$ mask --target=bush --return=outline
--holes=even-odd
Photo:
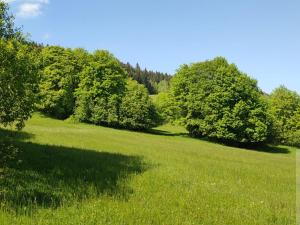
[[[147,90],[144,86],[139,84],[135,81],[128,79],[126,87],[125,94],[122,99],[120,110],[120,126],[127,129],[142,130],[151,128],[160,123],[160,119],[152,102],[148,94]]]
[[[187,129],[191,135],[199,137],[206,137],[234,144],[258,144],[266,141],[269,133],[269,120],[266,112],[268,107],[262,98],[262,92],[257,86],[257,82],[238,70],[236,66],[228,63],[225,59],[220,57],[213,60],[200,63],[196,63],[189,66],[185,65],[180,68],[172,81],[171,95],[175,103],[179,109],[179,113],[182,118]]]

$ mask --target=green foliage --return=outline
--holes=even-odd
[[[19,29],[14,27],[14,18],[8,12],[8,5],[1,1],[0,2],[0,124],[5,126],[14,125],[20,130],[24,125],[24,121],[28,119],[32,111],[36,99],[34,95],[37,85],[36,66],[34,60],[36,56],[35,49],[31,46],[21,43],[22,39],[22,35]]]
[[[138,64],[134,67],[128,63],[126,64],[121,63],[130,77],[135,80],[139,83],[144,85],[147,89],[150,95],[155,94],[165,90],[166,88],[165,86],[169,85],[169,80],[170,82],[171,76],[168,74],[159,72],[155,72],[150,70],[140,68],[139,64]],[[163,80],[164,82],[160,84]]]
[[[125,128],[139,130],[148,129],[157,125],[159,121],[159,117],[153,104],[148,94],[147,90],[144,86],[139,84],[135,81],[129,79],[127,82],[126,89],[125,93],[122,99],[120,110],[120,125]]]
[[[154,103],[158,112],[160,116],[164,121],[165,123],[169,122],[173,123],[177,121],[178,122],[180,118],[180,113],[179,115],[180,109],[181,108],[177,106],[179,105],[175,103],[172,97],[169,92],[161,92],[153,98]]]
[[[106,51],[96,51],[92,56],[91,62],[86,66],[80,75],[80,83],[78,88],[76,91],[77,100],[76,117],[81,121],[112,126],[117,126],[119,122],[119,111],[126,84],[126,73],[118,61],[113,55]]]
[[[136,82],[129,80],[125,71],[117,59],[113,55],[106,51],[96,51],[91,57],[90,62],[84,69],[80,75],[80,82],[79,87],[76,91],[77,101],[77,106],[75,116],[79,121],[89,122],[94,124],[98,124],[116,127],[121,127],[129,129],[146,129],[152,127],[157,124],[157,116],[156,111],[149,97],[147,90]]]
[[[162,80],[158,83],[157,88],[157,93],[167,92],[169,90],[170,86],[170,82],[167,80]]]
[[[223,58],[220,57],[213,60],[200,63],[196,63],[189,66],[185,65],[180,68],[172,81],[172,86],[171,93],[174,103],[180,109],[179,113],[184,120],[184,123],[191,135],[216,139],[226,142],[241,144],[253,144],[265,142],[268,136],[269,130],[269,123],[266,111],[267,107],[265,103],[262,99],[262,92],[257,86],[257,82],[239,71],[235,65],[229,63]]]
[[[19,28],[16,28],[14,22],[14,18],[13,16],[9,14],[9,9],[8,4],[7,4],[2,1],[0,1],[0,38],[3,39],[13,39],[24,40],[23,36]]]
[[[35,50],[31,47],[14,40],[6,40],[0,39],[0,111],[0,124],[5,125],[3,126],[14,125],[20,130],[24,125],[24,121],[28,119],[34,108],[34,105],[36,101],[36,97],[35,93],[37,89],[37,66],[35,63],[36,54]]]
[[[87,57],[87,53],[79,49],[73,52],[72,50],[56,46],[52,46],[43,48],[41,54],[41,71],[40,94],[40,101],[38,108],[43,112],[50,115],[60,119],[65,119],[74,113],[75,101],[74,92],[78,85],[79,81],[79,75],[85,63]]]
[[[274,140],[273,141],[286,144],[300,146],[300,96],[295,92],[288,90],[285,86],[281,86],[274,90],[271,94],[269,98],[269,112],[272,117],[273,121],[273,136]]]

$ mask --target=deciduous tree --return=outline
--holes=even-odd
[[[238,70],[236,66],[227,62],[224,58],[218,57],[213,60],[189,65],[185,65],[180,68],[172,81],[171,94],[175,105],[180,108],[180,114],[183,119],[185,125],[191,135],[216,139],[231,143],[240,144],[255,144],[267,141],[269,129],[269,122],[266,111],[267,107],[265,103],[262,99],[262,92],[257,86],[257,82]]]

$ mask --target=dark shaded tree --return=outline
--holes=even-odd
[[[129,63],[125,64],[122,63],[122,65],[125,69],[130,77],[135,80],[139,83],[144,85],[147,89],[150,95],[159,93],[162,88],[163,87],[159,88],[158,86],[161,81],[166,81],[164,82],[169,83],[171,76],[165,73],[151,71],[146,69],[142,70],[139,65],[138,62],[135,67],[131,66]],[[162,83],[161,86],[163,85]]]

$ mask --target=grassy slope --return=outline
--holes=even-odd
[[[228,147],[186,137],[182,133],[182,129],[169,126],[160,127],[155,134],[140,133],[81,124],[72,124],[35,115],[28,123],[23,134],[18,139],[18,144],[23,147],[23,163],[18,166],[12,165],[10,171],[14,175],[8,182],[0,181],[0,189],[6,188],[6,200],[0,211],[0,224],[86,224],[166,224],[171,225],[180,224],[197,224],[210,225],[214,224],[243,225],[295,224],[295,149],[289,149],[290,153],[285,153],[283,148],[280,153],[261,152]],[[27,203],[30,198],[34,203]]]

